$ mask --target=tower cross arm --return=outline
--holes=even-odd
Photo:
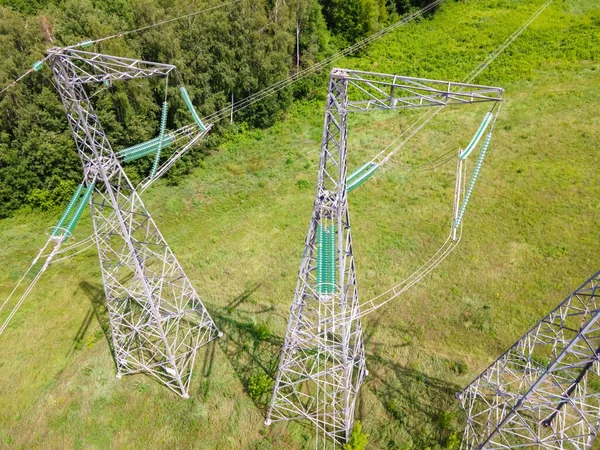
[[[332,69],[332,78],[347,79],[349,90],[348,112],[359,112],[374,109],[385,109],[389,110],[419,107],[431,107],[469,104],[485,102],[499,102],[503,100],[503,88],[497,87],[411,77],[341,69]]]
[[[48,50],[48,55],[52,57],[57,57],[69,62],[74,69],[73,75],[69,81],[80,84],[109,82],[145,78],[156,76],[166,76],[177,67],[173,65],[157,63],[136,59],[120,57],[78,50],[61,48],[53,48]]]

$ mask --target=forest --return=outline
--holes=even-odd
[[[427,4],[427,0],[253,0],[200,14],[169,25],[97,44],[97,52],[174,64],[178,67],[182,83],[186,86],[200,115],[208,115],[250,95],[316,62],[383,27],[411,9]],[[81,168],[60,102],[54,91],[49,73],[36,73],[0,96],[0,218],[8,217],[21,207],[48,210],[65,203],[80,180]],[[133,29],[223,3],[219,0],[0,0],[0,88],[5,87],[44,55],[45,49],[54,46],[64,46]],[[151,138],[157,132],[163,86],[152,81],[132,84],[118,83],[96,95],[95,105],[106,132],[117,150]],[[308,78],[237,114],[233,125],[226,121],[219,124],[209,140],[186,156],[169,174],[169,183],[175,183],[202,159],[219,142],[219,138],[232,129],[263,128],[274,124],[297,98],[311,99],[322,91],[326,74],[321,73]],[[167,127],[178,126],[183,122],[184,103],[173,95]],[[150,162],[143,159],[130,168],[131,177],[148,170]]]

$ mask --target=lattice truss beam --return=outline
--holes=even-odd
[[[194,361],[198,348],[220,335],[199,297],[124,171],[118,156],[112,149],[83,86],[86,82],[138,78],[167,74],[174,67],[70,50],[60,51],[53,49],[49,60],[83,166],[85,184],[93,187],[90,204],[109,315],[118,375],[147,372],[178,394],[187,398]],[[198,139],[201,134],[189,135],[190,142]]]
[[[66,75],[66,81],[79,84],[99,83],[128,80],[158,76],[166,76],[177,68],[173,65],[165,64],[95,53],[80,50],[61,48],[50,48],[47,53],[54,56],[67,56],[72,66],[72,72]]]
[[[542,449],[589,449],[598,432],[600,425],[600,274],[598,271],[530,330],[514,345],[480,375],[465,389],[457,395],[468,417],[462,449],[500,449],[519,448]]]
[[[316,427],[318,448],[335,447],[349,439],[353,425],[355,404],[360,386],[366,374],[365,356],[347,198],[347,117],[349,113],[373,109],[397,109],[411,107],[425,107],[501,101],[502,89],[338,69],[334,69],[331,74],[327,99],[315,202],[306,240],[273,395],[265,423],[298,419],[309,419]]]
[[[352,99],[348,104],[349,112],[357,112],[375,109],[398,109],[420,107],[459,105],[495,101],[501,101],[503,92],[503,88],[420,78],[356,71],[344,69],[333,69],[332,75],[343,77],[349,82],[348,92]]]

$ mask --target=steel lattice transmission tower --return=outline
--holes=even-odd
[[[457,396],[467,414],[467,423],[462,448],[469,449],[589,449],[600,429],[600,272],[597,272],[571,294],[557,307],[537,324]]]
[[[377,302],[366,302],[367,310],[361,309],[357,287],[347,193],[363,182],[392,155],[385,156],[366,164],[354,174],[347,177],[347,117],[349,112],[375,109],[384,110],[420,107],[437,107],[501,101],[503,89],[499,88],[345,70],[335,68],[331,73],[327,99],[315,202],[303,254],[273,395],[265,423],[306,418],[315,424],[318,436],[323,437],[323,448],[328,447],[327,440],[334,445],[348,441],[353,426],[355,404],[359,389],[367,372],[366,368],[361,316],[377,308],[397,295],[398,291],[390,292],[386,298],[377,298]]]
[[[220,334],[187,276],[178,262],[121,165],[122,158],[114,152],[84,88],[89,83],[110,83],[117,81],[167,75],[176,68],[171,65],[160,64],[70,49],[54,48],[47,52],[56,83],[83,166],[86,195],[85,200],[89,199],[108,309],[118,376],[142,372],[150,373],[179,395],[186,398],[197,349]],[[164,138],[168,143],[181,138],[190,143],[197,142],[207,131],[189,126]]]

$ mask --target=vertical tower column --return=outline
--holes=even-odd
[[[326,448],[328,438],[338,443],[347,441],[352,429],[356,397],[366,372],[361,322],[359,318],[359,302],[356,282],[346,187],[346,172],[348,83],[347,78],[333,74],[330,80],[321,150],[316,197],[301,264],[273,395],[266,423],[303,418],[311,420],[316,426],[318,439],[323,438],[322,448]]]
[[[90,204],[108,308],[118,375],[147,372],[186,399],[197,349],[218,336],[218,331],[196,292],[122,168],[89,101],[78,73],[78,68],[66,53],[54,52],[50,60],[56,83],[83,166],[86,185],[94,184],[94,189]],[[144,76],[142,69],[135,71],[136,76]]]

